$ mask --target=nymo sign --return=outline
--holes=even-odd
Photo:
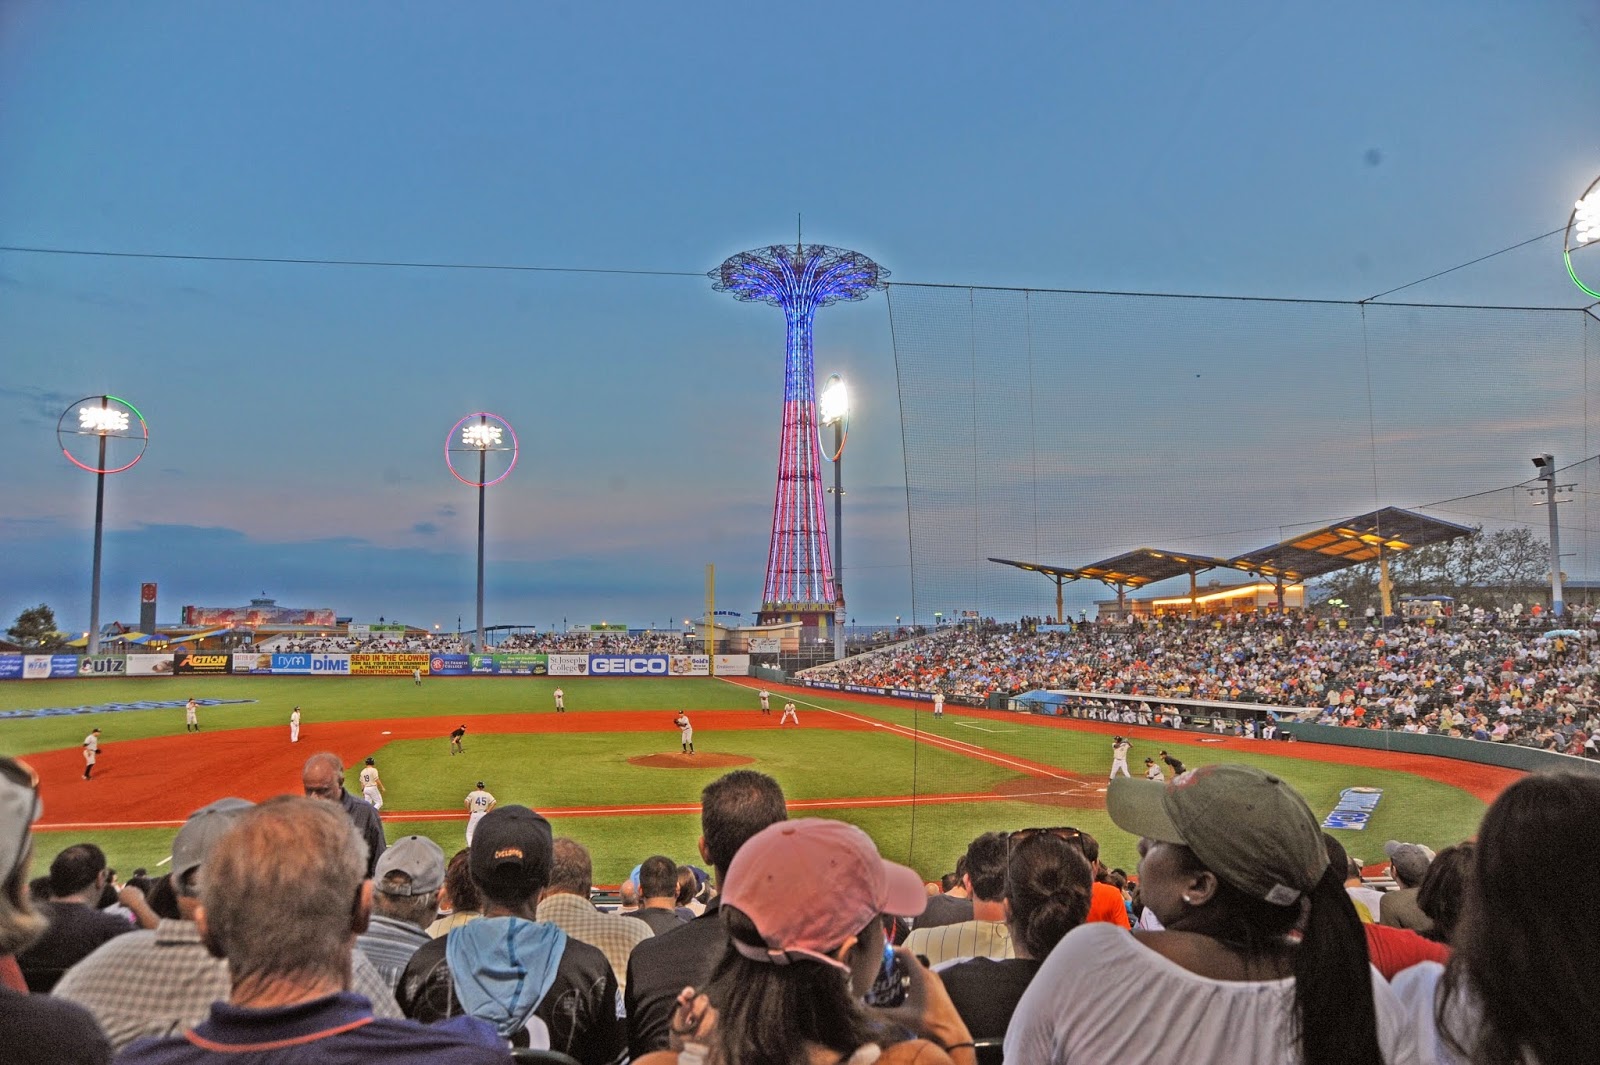
[[[1364,830],[1381,798],[1383,789],[1363,787],[1347,788],[1341,792],[1338,804],[1322,823],[1324,829]]]
[[[636,676],[666,676],[670,673],[668,657],[664,655],[636,656],[619,656],[591,655],[589,661],[589,675]]]

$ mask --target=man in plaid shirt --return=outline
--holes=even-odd
[[[617,977],[620,992],[625,986],[628,959],[637,943],[653,937],[654,931],[642,921],[600,911],[590,900],[592,881],[592,862],[588,850],[575,840],[559,837],[553,840],[553,857],[549,883],[544,890],[536,912],[537,919],[556,925],[573,938],[596,947],[605,955]]]
[[[227,961],[212,956],[203,943],[193,915],[199,904],[198,874],[211,848],[241,812],[254,804],[242,799],[230,798],[214,802],[193,814],[173,839],[171,872],[181,918],[161,920],[155,929],[129,932],[112,939],[66,972],[52,993],[83,1006],[96,1017],[117,1052],[140,1037],[177,1035],[207,1018],[212,1002],[229,998],[231,983]],[[376,1016],[392,1018],[403,1016],[386,984],[360,951],[354,953],[352,990],[370,999]],[[294,914],[283,914],[286,921],[294,920]]]

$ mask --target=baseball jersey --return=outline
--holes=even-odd
[[[83,746],[89,753],[97,753],[99,745],[99,740],[97,735],[90,733],[83,742]]]
[[[485,790],[475,789],[466,796],[466,805],[469,812],[475,814],[482,814],[488,812],[496,803],[495,798]]]
[[[379,774],[375,767],[367,766],[362,769],[359,775],[360,782],[363,789],[376,787],[379,781]]]

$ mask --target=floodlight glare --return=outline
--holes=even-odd
[[[818,398],[818,416],[822,424],[831,425],[847,416],[849,407],[847,386],[843,378],[838,375],[832,375]]]
[[[102,435],[128,431],[130,420],[128,412],[119,408],[79,407],[78,414],[81,431]]]
[[[1573,262],[1573,252],[1600,242],[1600,179],[1595,179],[1576,202],[1570,216],[1564,239],[1563,256],[1570,278],[1579,289],[1593,299],[1600,300],[1600,290],[1582,280]]]
[[[481,449],[486,449],[500,445],[502,441],[502,431],[498,425],[484,424],[467,425],[462,431],[462,439],[465,446]]]

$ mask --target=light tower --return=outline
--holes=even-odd
[[[474,651],[482,653],[486,650],[484,626],[484,578],[486,489],[503,481],[515,466],[519,453],[519,442],[512,427],[500,416],[486,412],[475,412],[460,419],[447,434],[445,448],[447,467],[456,479],[478,490],[476,621]],[[477,457],[476,470],[464,474],[457,467],[458,456],[473,455]],[[496,458],[496,469],[490,469],[489,457],[492,453]]]
[[[836,302],[862,300],[884,285],[889,272],[858,252],[821,245],[797,244],[790,246],[772,246],[738,253],[709,273],[715,288],[742,301],[767,303],[784,310],[787,328],[784,405],[772,528],[759,622],[797,621],[821,629],[842,605],[828,542],[817,419],[812,334],[815,311]]]
[[[86,637],[86,653],[92,656],[100,652],[100,603],[105,479],[107,475],[127,471],[142,458],[149,441],[148,426],[140,412],[124,399],[108,395],[85,397],[69,406],[57,422],[57,438],[64,455],[75,467],[97,474],[89,628]],[[92,457],[83,446],[84,441],[95,441]],[[74,450],[84,450],[84,458],[74,456]],[[116,452],[109,451],[107,446],[115,446]]]

